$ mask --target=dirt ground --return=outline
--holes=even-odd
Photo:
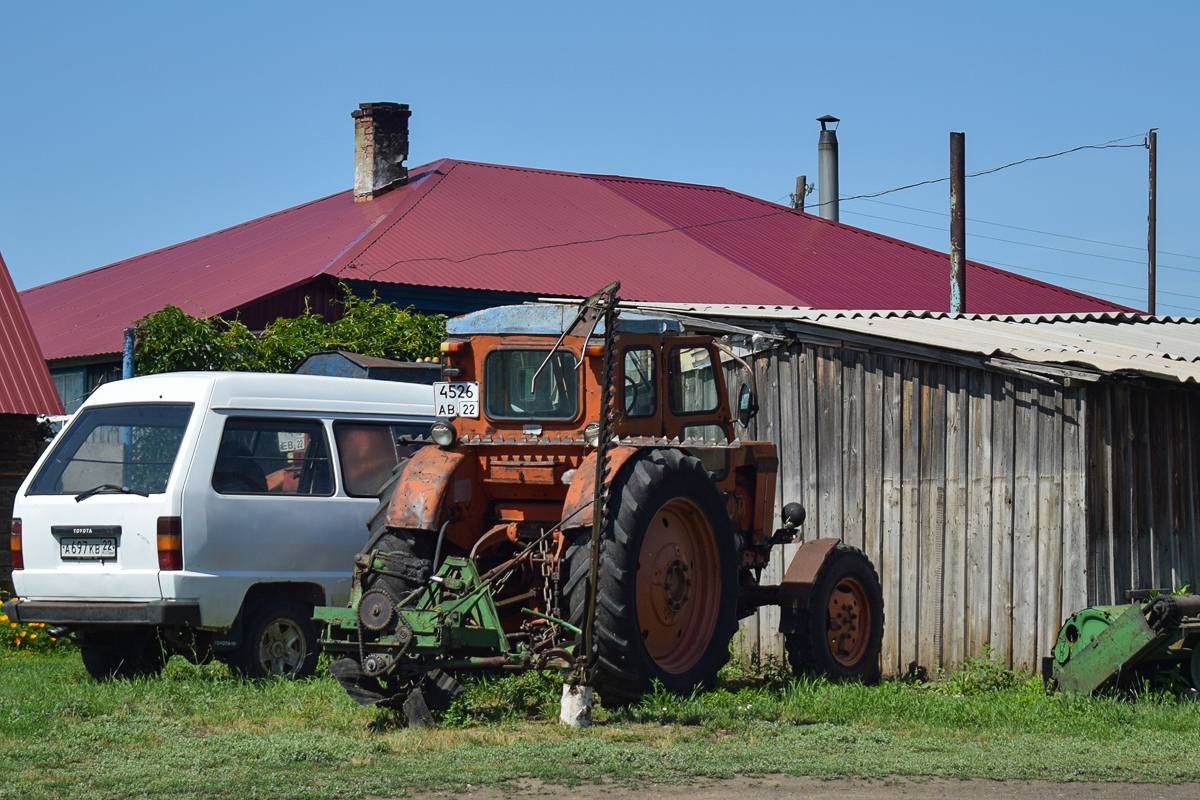
[[[1119,783],[968,780],[895,778],[886,780],[844,779],[825,780],[812,778],[773,775],[760,777],[745,777],[687,785],[647,785],[636,788],[589,784],[571,787],[548,785],[535,781],[511,783],[502,788],[488,787],[472,788],[460,796],[441,793],[416,795],[417,800],[443,800],[449,797],[468,797],[472,800],[511,800],[515,798],[536,798],[540,800],[634,800],[723,800],[728,797],[749,800],[795,800],[812,798],[822,800],[895,800],[911,798],[925,800],[1020,800],[1049,798],[1107,800],[1192,800],[1200,796],[1200,785],[1195,783],[1174,785]]]

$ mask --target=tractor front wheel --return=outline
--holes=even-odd
[[[799,632],[784,635],[790,663],[795,673],[810,672],[821,673],[836,681],[855,680],[871,683],[878,680],[883,624],[883,603],[881,587],[873,566],[861,550],[839,543],[828,557],[817,577],[807,613],[803,617]]]

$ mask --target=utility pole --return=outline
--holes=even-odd
[[[1156,315],[1156,158],[1157,128],[1152,128],[1149,132],[1148,140],[1149,160],[1148,238],[1148,300],[1147,311],[1150,316]]]
[[[966,247],[965,186],[965,134],[961,132],[950,132],[950,313],[963,314],[966,308],[966,264],[965,251]]]

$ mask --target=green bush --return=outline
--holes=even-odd
[[[324,350],[342,349],[370,356],[408,361],[438,356],[446,322],[442,315],[424,316],[380,302],[377,297],[359,298],[344,286],[343,316],[329,323],[311,310],[295,318],[278,318],[257,335],[238,319],[194,317],[171,305],[138,320],[135,356],[137,374],[183,371],[229,370],[233,371],[290,372],[308,355]]]

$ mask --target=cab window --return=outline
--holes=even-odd
[[[319,421],[283,419],[231,418],[225,424],[212,479],[212,486],[219,494],[251,494],[297,496],[329,496],[333,494],[334,484],[328,448],[323,427]]]
[[[679,346],[671,350],[669,383],[670,405],[672,412],[679,414],[694,414],[716,411],[719,399],[713,361],[710,351],[704,347]]]
[[[557,350],[547,361],[548,350],[506,350],[493,350],[486,357],[484,369],[484,401],[487,415],[493,419],[564,420],[575,419],[579,410],[579,381],[576,354],[564,349]],[[537,381],[532,383],[536,372]]]
[[[657,373],[655,361],[655,352],[650,348],[630,348],[625,351],[623,363],[624,374],[623,385],[624,408],[627,418],[652,416],[657,410]]]
[[[333,426],[343,484],[346,494],[355,497],[377,497],[399,463],[413,454],[420,445],[413,443],[398,444],[400,436],[418,436],[427,432],[429,426],[413,424],[338,422]]]

